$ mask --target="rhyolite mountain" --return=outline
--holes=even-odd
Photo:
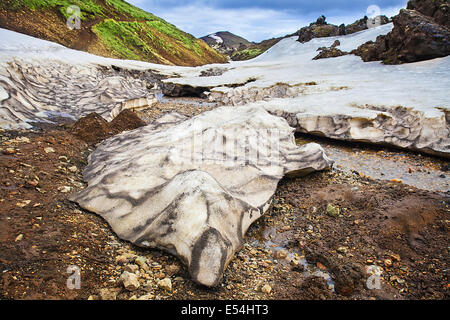
[[[222,31],[199,38],[202,40],[212,48],[225,55],[232,58],[235,53],[248,49],[253,43],[239,36],[227,31]]]
[[[0,5],[0,27],[64,45],[70,48],[87,52],[105,57],[136,60],[170,65],[195,66],[213,63],[222,63],[227,61],[227,57],[219,53],[191,35],[180,30],[173,25],[158,17],[121,0],[1,0]],[[81,12],[81,29],[70,30],[66,24],[67,20],[74,13],[66,11],[68,7],[73,5],[78,6]]]

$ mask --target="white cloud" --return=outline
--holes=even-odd
[[[187,6],[185,7],[177,7],[170,10],[155,12],[158,16],[175,25],[184,31],[199,37],[220,31],[229,31],[245,38],[251,41],[260,41],[278,36],[282,36],[294,32],[304,25],[309,23],[307,19],[299,19],[293,15],[287,12],[267,9],[218,9],[206,7]]]

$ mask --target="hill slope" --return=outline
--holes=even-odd
[[[245,49],[252,45],[252,43],[245,39],[241,37],[227,31],[218,32],[201,38],[200,39],[206,42],[209,46],[226,55],[231,56],[234,52]]]
[[[3,0],[0,4],[0,27],[59,43],[68,47],[107,57],[138,60],[171,65],[195,66],[204,64],[226,62],[226,57],[207,46],[204,42],[180,30],[173,25],[154,15],[131,5],[121,0]],[[72,5],[77,5],[81,10],[81,29],[70,30],[65,23],[70,16],[66,9]]]

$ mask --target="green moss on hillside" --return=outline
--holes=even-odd
[[[0,8],[10,10],[14,10],[28,8],[34,10],[53,8],[57,8],[61,12],[63,16],[67,18],[71,15],[67,13],[67,7],[74,5],[79,7],[81,11],[81,19],[84,20],[96,16],[104,16],[104,12],[103,7],[93,0],[5,0],[0,3]]]
[[[191,35],[180,30],[173,25],[154,15],[136,7],[122,0],[1,0],[0,9],[12,12],[27,11],[30,18],[25,21],[21,19],[19,30],[27,30],[27,34],[42,37],[47,40],[56,41],[64,45],[72,46],[92,53],[125,59],[141,60],[158,63],[186,65],[198,65],[219,62],[226,62],[226,58]],[[76,30],[70,34],[61,31],[65,26],[68,17],[67,8],[73,5],[78,6],[81,11],[81,17],[83,21],[80,32]],[[49,18],[46,24],[42,24],[38,17],[28,11],[38,10],[41,18],[46,15],[54,18]],[[54,20],[55,12],[60,17],[60,21]],[[52,34],[51,29],[59,31]],[[8,29],[12,27],[7,24]],[[89,39],[87,43],[84,39]]]
[[[264,52],[265,51],[259,48],[253,48],[251,49],[247,49],[239,51],[233,54],[231,57],[232,60],[237,61],[249,60],[254,58],[258,56]]]

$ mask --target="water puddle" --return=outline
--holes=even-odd
[[[205,99],[192,97],[170,97],[166,96],[161,92],[156,92],[155,96],[159,103],[164,104],[179,104],[192,106],[201,108],[204,107],[209,107],[209,108],[218,106],[217,105],[217,103],[211,102]]]
[[[308,263],[301,251],[297,247],[291,248],[289,245],[290,239],[294,232],[292,231],[279,232],[275,227],[269,227],[261,231],[259,235],[255,240],[248,242],[248,245],[254,248],[261,249],[266,249],[271,251],[271,261],[277,264],[284,266],[290,265],[293,260],[297,262],[300,267],[295,268],[306,278],[312,276],[322,277],[327,283],[329,288],[333,293],[335,284],[330,274],[326,269],[324,270],[319,269],[316,265]],[[286,253],[286,258],[277,258],[282,250]]]
[[[450,188],[450,173],[447,172],[450,162],[439,158],[393,149],[387,149],[382,147],[370,146],[359,144],[348,143],[302,135],[297,137],[296,141],[298,145],[313,142],[319,143],[325,150],[328,156],[335,161],[334,168],[348,173],[355,173],[375,179],[400,182],[420,189],[438,192],[448,193]]]

